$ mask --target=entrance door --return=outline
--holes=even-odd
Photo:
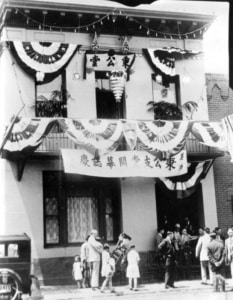
[[[171,191],[164,187],[162,182],[156,182],[156,200],[158,220],[158,228],[164,227],[164,216],[167,216],[168,221],[170,225],[170,230],[174,231],[174,225],[178,222],[181,226],[181,230],[184,223],[185,216],[189,218],[193,226],[195,235],[197,233],[200,226],[204,226],[204,215],[203,206],[202,187],[200,183],[196,190],[193,194],[186,198],[178,199],[175,192]]]

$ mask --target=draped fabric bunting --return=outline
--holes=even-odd
[[[216,147],[222,149],[226,149],[226,139],[224,131],[223,126],[220,122],[211,122],[205,121],[207,122],[194,122],[192,126],[192,133],[200,143],[202,143],[210,147]]]
[[[153,48],[143,49],[143,52],[145,56],[149,63],[156,72],[167,75],[172,77],[176,75],[175,66],[175,60],[188,58],[189,57],[195,55],[200,54],[200,52],[193,51],[183,50],[179,48],[171,47],[165,47],[163,48]]]
[[[187,135],[191,131],[198,141],[210,147],[220,148],[220,150],[227,151],[232,155],[232,142],[233,138],[232,127],[232,121],[233,117],[230,116],[222,121],[222,123],[218,122],[162,121],[161,120],[147,121],[125,120],[87,119],[49,118],[17,118],[13,124],[9,125],[7,133],[3,139],[1,148],[1,152],[13,153],[34,151],[39,146],[55,124],[59,124],[63,133],[76,144],[77,148],[85,150],[96,157],[102,156],[110,153],[116,150],[123,141],[124,136],[130,150],[136,150],[145,151],[153,156],[157,159],[166,159],[181,152],[184,148]]]
[[[82,120],[60,119],[59,123],[65,134],[75,142],[79,148],[87,150],[91,154],[98,156],[106,154],[115,150],[119,145],[123,136],[123,126],[121,120],[103,120],[99,119],[91,120]]]
[[[171,157],[165,160],[161,160],[148,153],[141,151],[116,151],[108,155],[104,155],[100,158],[96,158],[91,154],[84,150],[61,149],[65,173],[72,173],[86,175],[90,176],[107,177],[155,177],[164,176],[164,177],[181,175],[187,172],[187,155],[185,150],[183,150],[178,154]]]
[[[139,148],[149,152],[157,156],[167,157],[175,154],[180,152],[183,148],[185,144],[186,138],[191,128],[191,124],[187,121],[165,121],[157,120],[155,121],[139,121],[136,123],[137,143]]]
[[[60,74],[62,70],[66,67],[80,46],[73,44],[42,42],[27,42],[15,41],[13,42],[9,42],[10,48],[15,58],[23,69],[32,76],[35,77],[38,83],[46,83],[52,80]]]
[[[43,140],[57,121],[53,119],[47,118],[22,118],[16,120],[10,133],[3,147],[3,153],[7,154],[7,153],[11,152],[12,153],[16,153],[21,151],[27,153],[25,152],[30,152],[35,151],[38,146],[43,142]]]
[[[224,131],[226,142],[226,150],[230,153],[231,157],[231,162],[233,162],[233,114],[222,119],[222,124]]]
[[[110,50],[109,52],[105,53],[86,53],[86,72],[89,72],[93,70],[104,71],[113,71],[111,70],[123,71],[128,72],[132,66],[134,62],[135,58],[135,54],[116,54],[114,50]]]
[[[157,179],[158,181],[162,182],[164,187],[170,191],[174,192],[176,193],[176,197],[180,199],[189,197],[189,196],[195,192],[198,186],[202,179],[204,179],[209,169],[213,163],[212,159],[208,160],[207,160],[200,162],[193,162],[189,163],[187,173],[184,174],[180,176],[173,177],[167,178],[163,178],[161,177]]]

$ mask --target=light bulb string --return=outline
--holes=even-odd
[[[126,13],[116,8],[115,8],[109,13],[99,18],[95,21],[87,24],[84,24],[80,25],[80,23],[76,26],[59,26],[55,25],[47,24],[43,20],[42,24],[41,22],[30,17],[25,13],[16,8],[17,13],[19,13],[26,18],[26,20],[27,24],[32,23],[33,23],[39,26],[40,29],[43,26],[44,29],[57,30],[70,30],[74,31],[76,30],[85,29],[85,27],[88,31],[90,27],[95,27],[95,25],[99,24],[103,25],[103,21],[110,18],[110,16],[114,16],[115,17],[113,22],[115,23],[117,15],[116,12],[118,12],[119,16],[134,22],[134,23],[138,24],[140,30],[144,29],[147,33],[148,31],[151,37],[152,34],[160,35],[166,37],[172,38],[179,37],[187,38],[191,35],[197,34],[197,33],[201,34],[206,31],[212,22],[212,21],[207,24],[205,24],[194,30],[185,32],[186,33],[179,33],[163,32],[163,31],[152,28],[148,25],[148,22],[145,24],[132,17]]]

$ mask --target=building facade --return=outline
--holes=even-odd
[[[71,139],[64,132],[69,126],[69,120],[76,120],[76,129],[84,125],[81,120],[126,120],[132,120],[136,122],[142,120],[153,121],[155,116],[148,108],[148,102],[164,99],[171,103],[182,105],[189,101],[195,102],[198,107],[190,117],[190,110],[183,113],[183,120],[208,121],[208,108],[202,52],[202,35],[212,21],[212,16],[158,12],[150,10],[130,9],[120,5],[116,8],[111,6],[75,4],[75,0],[63,4],[54,2],[20,1],[3,1],[1,19],[2,41],[0,64],[1,104],[5,122],[12,118],[12,126],[21,121],[20,132],[13,134],[9,125],[7,139],[13,147],[30,138],[30,128],[35,127],[39,138],[34,148],[8,151],[1,160],[3,178],[2,185],[1,234],[15,234],[25,232],[32,238],[32,272],[46,284],[65,284],[71,282],[70,266],[73,256],[79,252],[80,246],[91,228],[97,228],[103,241],[107,241],[114,247],[120,232],[128,232],[140,252],[148,252],[155,249],[155,237],[158,227],[162,227],[164,215],[169,218],[171,230],[175,223],[182,223],[185,217],[189,217],[196,229],[200,226],[216,227],[219,221],[217,211],[214,171],[210,163],[193,192],[183,197],[178,197],[176,193],[166,193],[160,176],[124,176],[124,172],[119,176],[89,176],[64,172],[64,163],[60,149],[77,149],[80,145],[73,135]],[[186,139],[186,146],[189,164],[219,159],[217,154],[209,148],[197,143],[195,138],[189,135]],[[108,79],[112,71],[119,71],[118,55],[122,61],[126,56],[127,79],[120,101],[113,92]],[[161,67],[153,68],[153,57],[148,59],[149,49],[166,51],[166,58],[160,58]],[[165,73],[164,68],[172,69],[173,59],[169,55],[172,47],[178,54],[175,60],[176,74]],[[59,120],[41,133],[37,131],[46,121],[53,122]],[[117,150],[127,150],[126,142],[123,138]],[[57,62],[65,52],[67,57],[61,67]],[[92,138],[92,133],[87,130],[85,138]],[[100,65],[100,60],[106,56],[105,65]],[[45,65],[43,71],[37,65],[41,63]],[[108,123],[108,129],[113,127],[117,124]],[[6,147],[5,139],[2,148]]]

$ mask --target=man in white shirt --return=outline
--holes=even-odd
[[[196,257],[199,257],[200,259],[201,272],[202,284],[207,284],[207,268],[208,266],[209,274],[209,278],[212,285],[212,272],[210,266],[207,248],[211,240],[209,234],[206,233],[203,228],[199,228],[199,232],[200,238],[199,236],[198,242],[196,246],[196,252],[195,250]]]
[[[228,237],[225,241],[225,245],[226,259],[226,263],[230,265],[231,274],[232,280],[233,278],[233,231],[230,227],[228,230]]]
[[[100,242],[96,240],[98,233],[96,229],[92,230],[89,238],[88,239],[89,251],[88,253],[91,270],[91,286],[93,290],[94,290],[99,287],[99,276],[100,266],[101,254],[103,250],[103,246]]]

